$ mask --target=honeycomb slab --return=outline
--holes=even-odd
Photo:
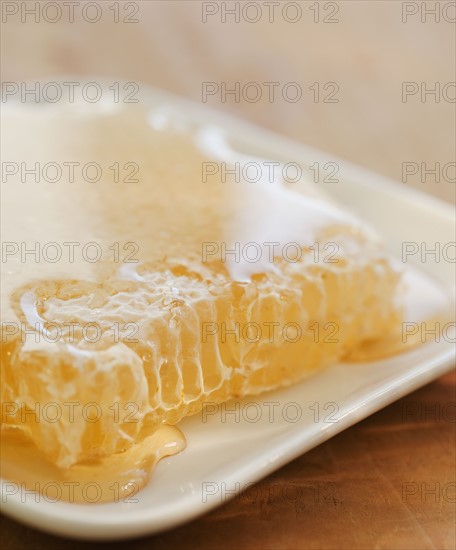
[[[396,332],[401,322],[400,274],[386,254],[381,240],[369,227],[331,202],[303,171],[300,178],[286,177],[285,162],[244,153],[220,127],[191,122],[169,106],[105,105],[6,106],[3,116],[3,159],[8,163],[2,183],[2,366],[1,371],[2,437],[13,437],[31,446],[53,467],[70,473],[120,457],[142,454],[156,431],[200,411],[204,404],[216,403],[293,384],[323,367],[356,354],[366,344]],[[169,437],[157,438],[170,454],[182,449],[184,443],[171,445]]]

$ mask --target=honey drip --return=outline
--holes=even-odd
[[[17,491],[35,491],[39,500],[39,493],[47,502],[58,501],[89,504],[111,502],[134,503],[141,496],[137,494],[148,482],[159,459],[180,453],[186,446],[185,438],[180,430],[173,426],[164,425],[124,452],[115,454],[100,460],[77,464],[62,470],[46,459],[20,429],[3,428],[1,434],[1,473],[3,478],[8,480],[6,490],[10,494]]]

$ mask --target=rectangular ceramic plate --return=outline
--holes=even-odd
[[[126,502],[98,505],[78,505],[65,502],[48,502],[41,496],[16,492],[7,481],[2,481],[2,509],[8,515],[20,521],[55,534],[88,539],[118,539],[151,534],[173,527],[198,516],[223,503],[230,491],[262,478],[298,456],[399,398],[447,372],[454,364],[454,344],[443,339],[388,359],[364,364],[339,364],[318,373],[298,385],[255,398],[247,398],[239,403],[239,418],[232,414],[224,417],[222,409],[212,410],[204,420],[201,414],[186,419],[180,424],[189,444],[183,453],[160,462],[149,485]],[[146,100],[152,104],[165,104],[181,110],[189,119],[223,126],[239,150],[273,159],[297,162],[307,165],[315,163],[338,162],[340,183],[325,184],[325,188],[341,203],[375,226],[384,237],[390,252],[400,259],[403,242],[427,243],[429,249],[437,243],[454,242],[455,220],[450,206],[327,154],[307,147],[212,110],[160,92],[148,90]],[[443,260],[437,262],[430,257],[422,264],[418,254],[408,259],[444,285],[448,304],[454,297],[454,264]],[[235,409],[231,402],[226,409]]]

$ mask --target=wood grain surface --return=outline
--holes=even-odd
[[[268,7],[260,1],[261,17],[254,23],[258,11],[244,11],[246,2],[239,2],[239,22],[224,12],[222,4],[235,9],[235,2],[157,1],[119,2],[119,23],[114,23],[115,1],[97,1],[103,15],[97,23],[85,21],[81,10],[87,2],[80,0],[72,23],[66,14],[54,23],[29,17],[22,23],[22,2],[2,2],[2,10],[19,11],[2,19],[2,82],[19,82],[70,74],[84,82],[102,77],[143,82],[201,101],[204,82],[222,89],[254,82],[264,96],[255,102],[244,96],[213,94],[206,103],[402,181],[405,163],[418,169],[404,182],[454,204],[455,116],[454,92],[456,37],[451,2],[350,1],[328,2],[298,2],[300,18],[295,7],[283,12],[285,2],[280,2],[270,22]],[[455,549],[455,376],[450,374],[392,405],[289,464],[259,484],[254,492],[244,495],[192,523],[164,534],[127,543],[131,549],[407,549]],[[91,545],[48,536],[1,517],[3,548],[70,549],[85,548]],[[284,99],[282,91],[290,82],[299,83],[303,98],[295,102]],[[333,88],[324,87],[328,82],[337,84],[336,103],[322,101]],[[270,101],[264,83],[277,82],[275,97]],[[136,23],[123,22],[137,5]],[[417,93],[403,97],[404,81]],[[438,163],[439,175],[429,173]],[[437,6],[437,15],[424,11]],[[316,102],[315,82],[321,94]]]

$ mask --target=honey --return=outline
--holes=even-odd
[[[403,314],[401,272],[388,256],[376,232],[334,204],[305,176],[294,182],[284,180],[284,164],[240,153],[220,128],[191,123],[178,113],[163,107],[100,105],[8,106],[4,110],[3,157],[11,169],[2,189],[2,388],[2,476],[30,486],[79,482],[72,495],[62,490],[61,499],[88,502],[84,487],[93,481],[100,489],[100,502],[124,498],[146,483],[157,459],[183,450],[185,440],[174,425],[185,416],[199,412],[206,401],[217,402],[291,385],[328,365],[359,354],[366,358],[365,344],[391,335],[390,354],[401,348],[398,338]],[[240,175],[228,180],[219,177],[228,165]],[[46,409],[46,417],[37,422],[30,410]],[[248,168],[261,169],[259,177],[246,176]]]
[[[60,468],[46,458],[24,434],[21,430],[3,430],[1,442],[1,465],[2,477],[11,483],[15,490],[32,491],[42,495],[48,502],[63,501],[74,503],[91,504],[109,502],[119,502],[132,503],[137,502],[137,494],[148,481],[156,464],[161,459],[184,450],[186,444],[183,434],[175,426],[162,426],[123,453],[118,453],[96,461],[76,464],[68,468]]]

